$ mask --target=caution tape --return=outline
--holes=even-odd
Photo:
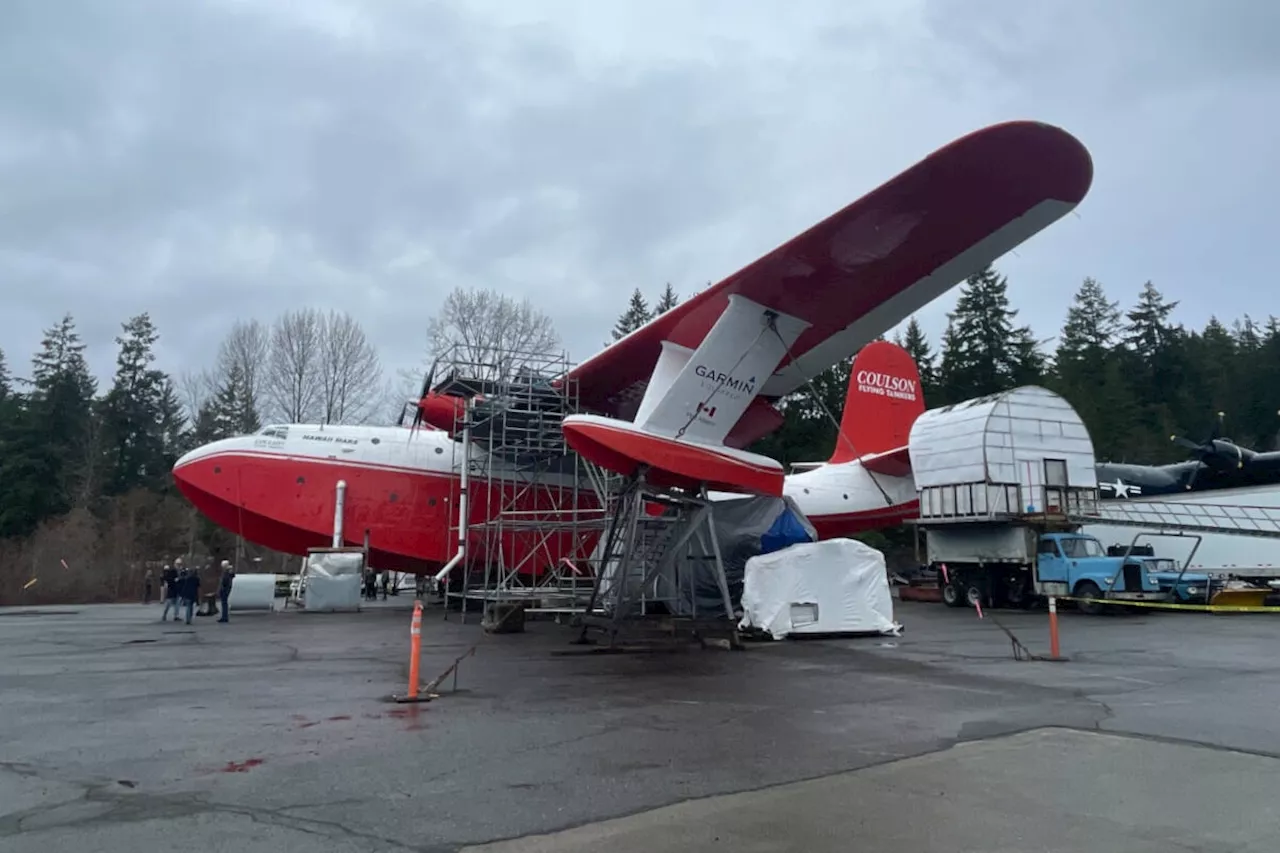
[[[1268,613],[1280,613],[1280,607],[1267,606],[1225,605],[1199,604],[1181,604],[1165,602],[1135,601],[1116,599],[1086,598],[1059,595],[1053,597],[1058,601],[1088,602],[1105,605],[1116,605],[1130,607],[1143,607],[1155,609],[1207,612]]]

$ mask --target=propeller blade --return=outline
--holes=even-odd
[[[1195,451],[1203,450],[1204,445],[1199,443],[1194,442],[1182,436],[1171,436],[1171,440],[1176,444],[1187,449]]]
[[[403,426],[407,412],[408,407],[408,403],[407,401],[402,405],[402,409],[397,421],[397,426]]]
[[[421,392],[419,396],[420,399],[426,397],[430,391],[433,384],[434,377],[439,361],[438,356],[432,363],[425,377]]]

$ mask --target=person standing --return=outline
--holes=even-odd
[[[147,568],[144,577],[144,604],[149,605],[152,599],[153,591],[153,573],[151,568]]]
[[[192,621],[193,611],[199,597],[200,578],[197,570],[192,569],[187,571],[181,582],[182,586],[182,596],[185,606],[185,621],[189,626]]]
[[[172,608],[174,621],[178,621],[179,615],[179,601],[178,570],[166,564],[162,573],[162,591],[165,597],[165,604],[161,621],[167,621],[170,608]]]
[[[235,576],[234,570],[230,561],[223,560],[219,588],[219,597],[220,615],[217,621],[224,623],[228,622],[229,606],[229,597]]]

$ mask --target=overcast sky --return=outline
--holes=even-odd
[[[528,297],[552,315],[577,361],[594,354],[637,284],[655,298],[666,281],[683,294],[726,276],[961,134],[997,121],[1028,117],[1064,126],[1089,146],[1095,161],[1094,189],[1077,211],[1002,260],[1014,303],[1042,337],[1055,335],[1079,280],[1091,274],[1128,306],[1148,278],[1181,305],[1176,317],[1196,327],[1209,315],[1280,314],[1273,273],[1280,261],[1274,198],[1280,195],[1280,6],[1255,0],[1088,0],[1017,3],[1000,0],[761,0],[457,0],[4,0],[0,15],[0,346],[21,374],[44,329],[66,310],[75,312],[96,373],[109,378],[120,321],[148,309],[161,328],[161,366],[176,372],[207,363],[235,317],[271,318],[294,305],[342,309],[362,320],[391,370],[420,360],[426,323],[444,293],[458,284],[488,286]],[[954,291],[920,315],[935,341]]]

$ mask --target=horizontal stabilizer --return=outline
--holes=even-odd
[[[896,449],[877,454],[871,454],[864,456],[859,459],[864,468],[872,472],[887,476],[900,477],[908,477],[911,472],[911,466],[908,447],[905,445]]]

